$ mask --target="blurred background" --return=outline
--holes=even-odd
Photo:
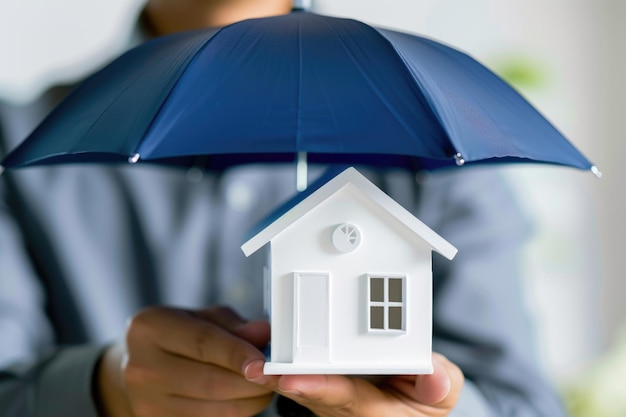
[[[561,389],[574,416],[626,416],[626,392],[620,379],[626,372],[626,283],[622,279],[622,250],[626,227],[621,214],[626,212],[619,162],[625,146],[620,127],[626,103],[626,54],[621,40],[626,38],[626,2],[607,0],[509,0],[387,0],[312,0],[312,10],[324,14],[351,17],[377,25],[417,33],[443,41],[469,53],[515,86],[602,170],[603,179],[571,169],[533,165],[506,168],[521,203],[535,223],[534,237],[526,252],[526,295],[540,338],[540,360]],[[0,99],[24,106],[52,85],[71,83],[108,62],[128,45],[133,24],[144,0],[1,0],[0,5]]]

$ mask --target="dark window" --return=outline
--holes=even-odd
[[[404,277],[369,276],[369,330],[404,330],[405,295],[404,282]]]

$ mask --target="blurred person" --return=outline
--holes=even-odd
[[[294,193],[295,171],[292,166],[241,166],[220,174],[191,172],[152,166],[86,166],[36,167],[6,173],[0,179],[0,414],[5,417],[50,416],[191,416],[276,414],[272,400],[279,394],[304,407],[296,411],[321,416],[563,416],[560,402],[540,371],[521,295],[519,256],[529,228],[496,168],[441,171],[416,178],[412,173],[363,171],[379,186],[460,250],[453,263],[434,255],[434,375],[390,376],[371,381],[342,375],[303,375],[263,376],[263,349],[269,341],[269,324],[262,318],[262,256],[244,257],[239,248],[249,228]],[[245,18],[289,13],[291,0],[150,0],[144,10],[140,24],[153,36],[195,28],[220,26]],[[30,106],[0,105],[0,157],[18,144],[66,91],[57,87]]]

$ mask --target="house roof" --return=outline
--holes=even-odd
[[[266,219],[255,234],[245,243],[241,247],[245,255],[249,256],[265,245],[281,232],[344,187],[351,183],[381,207],[428,243],[433,249],[450,260],[456,255],[457,249],[376,186],[354,168],[349,167],[326,182],[326,175],[304,191],[300,193],[279,208]]]

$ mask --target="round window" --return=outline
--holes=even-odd
[[[350,252],[354,250],[360,245],[361,241],[361,234],[359,229],[354,225],[345,223],[340,225],[336,227],[332,234],[332,242],[334,247],[341,252],[346,253]]]

